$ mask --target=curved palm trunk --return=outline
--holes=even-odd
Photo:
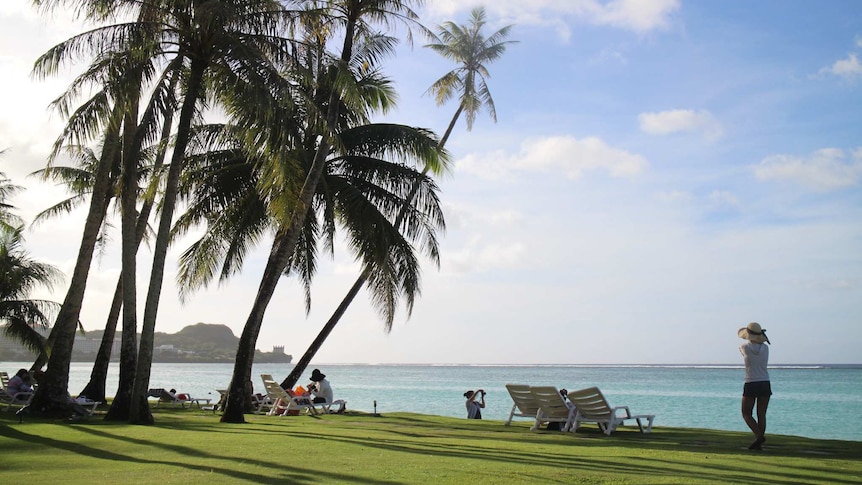
[[[192,65],[185,98],[178,122],[177,136],[168,173],[165,190],[162,200],[161,216],[155,246],[148,290],[145,306],[139,353],[129,416],[130,422],[138,424],[152,424],[154,421],[146,400],[146,392],[148,388],[152,362],[154,331],[163,281],[167,250],[169,244],[173,215],[178,194],[179,180],[191,131],[191,125],[200,89],[202,85],[205,66],[201,61],[194,61]]]
[[[50,336],[51,346],[45,374],[31,403],[30,410],[38,415],[66,417],[70,413],[71,408],[68,401],[68,378],[75,333],[78,323],[90,267],[100,228],[104,220],[108,201],[103,197],[92,196],[91,199],[75,266],[67,293]],[[112,162],[116,153],[119,130],[118,122],[114,121],[109,124],[102,153],[94,177],[93,194],[107,194],[110,188],[110,177]],[[116,120],[120,111],[115,108],[112,118]]]
[[[293,388],[314,357],[355,298],[359,291],[367,281],[370,272],[366,269],[356,280],[335,311],[286,378],[281,382],[281,387],[285,389]],[[397,216],[394,224],[397,228],[406,216],[409,206],[419,187],[419,180],[412,187]],[[460,104],[448,126],[444,135],[438,143],[437,148],[442,149],[449,137],[463,109],[463,104]],[[421,174],[426,175],[430,167],[426,165]]]
[[[332,146],[328,135],[324,135],[316,150],[314,159],[301,189],[300,196],[288,222],[286,230],[282,229],[274,242],[256,297],[240,338],[232,377],[221,422],[238,423],[244,422],[244,413],[250,401],[248,386],[251,376],[255,347],[265,312],[279,281],[296,246],[300,232],[305,220]],[[342,50],[341,61],[346,65],[352,55],[353,39],[359,11],[349,17],[345,29],[345,38]],[[337,124],[339,113],[339,94],[334,88],[328,102],[327,120],[329,127],[334,128]]]
[[[122,276],[120,276],[117,283],[99,349],[97,352],[93,367],[91,371],[90,379],[79,394],[100,402],[107,402],[106,393],[106,381],[109,368],[113,345],[116,334],[116,328],[122,306]]]
[[[117,324],[122,306],[122,275],[118,280],[102,339],[91,373],[90,380],[80,394],[86,396],[95,401],[106,402],[106,382]],[[167,143],[170,137],[173,110],[168,110],[165,116],[160,140],[161,145],[153,167],[156,171],[163,166],[166,153]],[[144,236],[149,218],[154,204],[154,200],[148,200],[143,205],[137,221],[136,232],[136,252]]]

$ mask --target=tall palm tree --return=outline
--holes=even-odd
[[[486,38],[482,31],[485,24],[484,8],[476,8],[471,13],[470,23],[462,27],[450,21],[439,27],[436,42],[425,46],[458,63],[459,67],[445,75],[434,83],[428,91],[435,94],[438,105],[442,105],[459,91],[460,103],[443,136],[440,140],[438,147],[443,148],[462,112],[466,114],[467,127],[469,132],[479,110],[485,107],[496,123],[496,110],[486,82],[489,75],[485,65],[499,58],[504,52],[507,44],[514,42],[505,40],[512,26],[506,26]],[[333,314],[281,384],[285,388],[292,388],[301,376],[371,274],[367,267],[354,283]],[[416,192],[412,192],[405,201],[404,210],[399,213],[394,225],[399,226]],[[386,321],[385,331],[391,330],[392,321],[391,316]],[[430,169],[427,165],[423,170],[423,176]]]
[[[252,0],[240,2],[227,0],[201,0],[175,3],[161,10],[159,14],[161,32],[155,38],[164,45],[163,53],[176,48],[177,57],[183,60],[184,83],[181,89],[181,102],[172,156],[161,201],[161,212],[144,312],[139,359],[132,392],[129,419],[133,422],[147,423],[152,421],[145,395],[149,382],[154,332],[175,205],[178,198],[178,188],[195,115],[209,95],[217,100],[230,95],[233,89],[243,89],[248,85],[261,89],[280,89],[276,83],[281,79],[276,68],[292,40],[283,37],[283,31],[294,19],[297,13],[285,9],[282,2],[274,0]],[[256,115],[262,119],[268,115],[266,105],[252,105]]]

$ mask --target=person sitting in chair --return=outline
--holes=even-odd
[[[326,376],[317,369],[314,369],[310,379],[312,382],[307,386],[313,396],[313,403],[322,403],[327,404],[333,402],[333,391],[329,381],[326,380]]]
[[[6,391],[10,396],[14,396],[19,393],[24,392],[32,392],[32,388],[31,384],[32,380],[29,370],[21,368],[8,382]]]

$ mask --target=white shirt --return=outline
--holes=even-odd
[[[315,397],[324,397],[326,403],[331,403],[333,400],[333,391],[329,382],[325,379],[324,379],[316,383],[316,391],[312,393]]]
[[[764,344],[753,343],[749,341],[740,346],[739,349],[744,358],[745,368],[745,382],[758,382],[770,380],[767,369],[769,353],[769,349],[768,345]]]

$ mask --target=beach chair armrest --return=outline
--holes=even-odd
[[[630,410],[628,406],[617,406],[612,408],[612,415],[616,418],[622,417],[626,419],[630,419],[632,416]],[[623,416],[619,416],[618,413],[619,410],[623,410],[626,414]]]

